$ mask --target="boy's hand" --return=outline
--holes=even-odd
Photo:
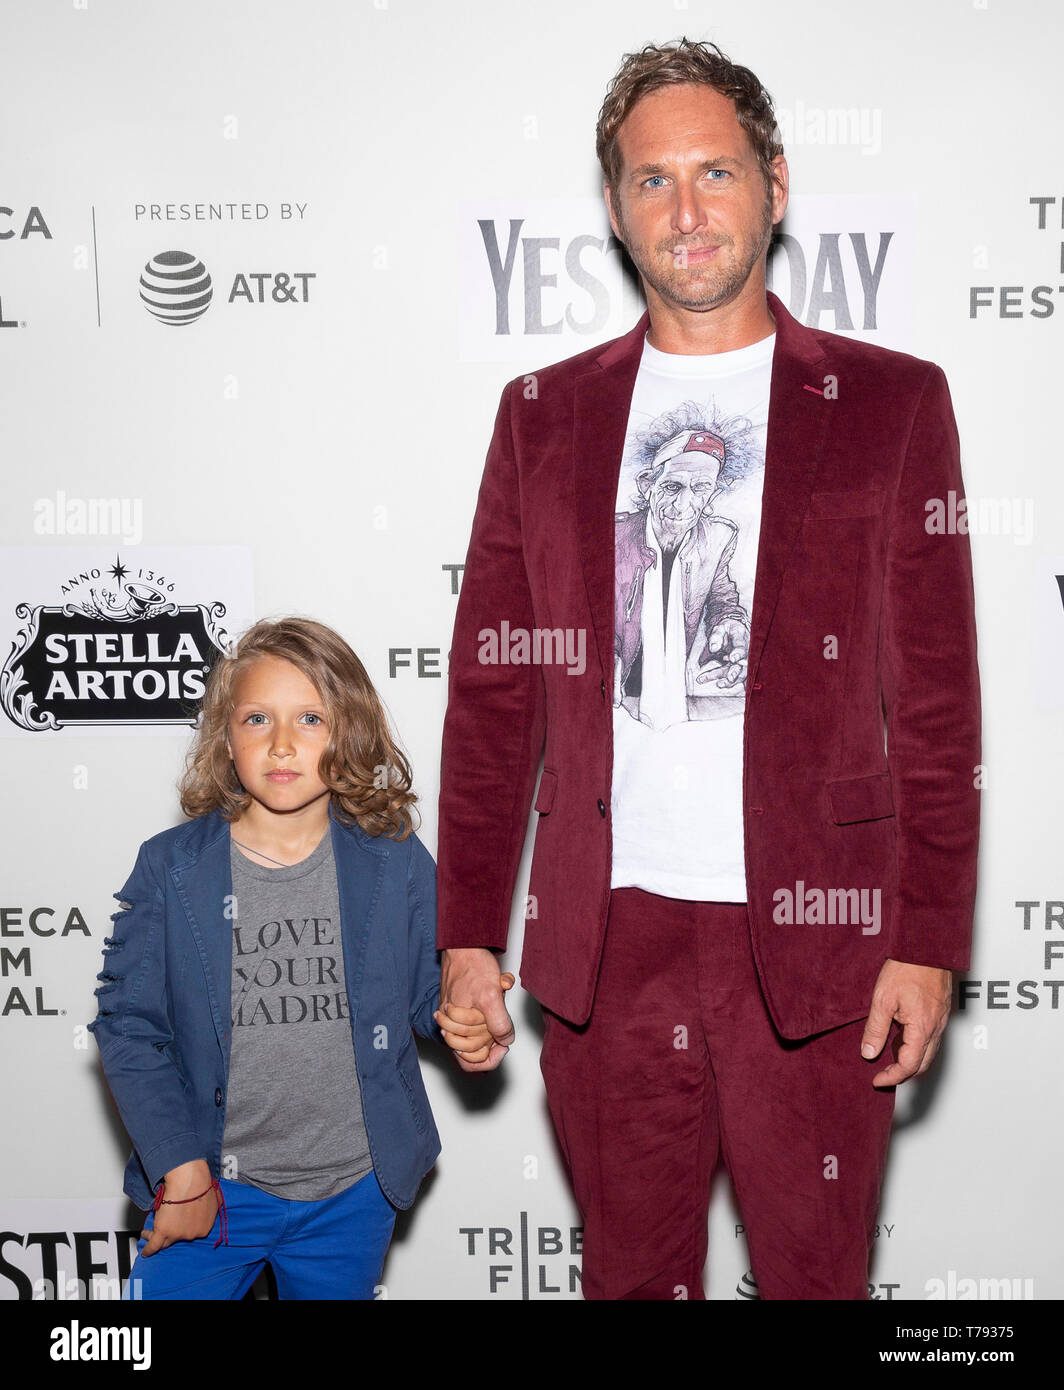
[[[494,1042],[493,1036],[487,1026],[483,1012],[476,1008],[463,1008],[451,1003],[446,1011],[438,1010],[433,1015],[441,1029],[445,1043],[454,1051],[459,1060],[469,1063],[479,1063],[487,1060]],[[513,987],[516,978],[509,971],[500,975],[500,987],[504,992]]]
[[[161,1205],[154,1215],[153,1230],[141,1232],[147,1235],[147,1242],[141,1253],[146,1257],[178,1241],[195,1239],[208,1235],[213,1227],[218,1208],[218,1201],[207,1162],[201,1159],[181,1164],[165,1175],[164,1197],[180,1205]],[[204,1195],[198,1200],[185,1202],[184,1198],[195,1198],[200,1192]]]

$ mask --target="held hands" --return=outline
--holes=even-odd
[[[882,967],[873,994],[872,1004],[862,1039],[861,1053],[867,1060],[877,1057],[887,1041],[892,1020],[896,1019],[904,1028],[897,1060],[873,1077],[872,1086],[889,1087],[926,1072],[932,1064],[949,1017],[952,997],[952,974],[949,970],[886,959]]]
[[[464,948],[442,951],[440,1006],[434,1015],[446,1043],[452,1050],[461,1069],[469,1072],[495,1070],[514,1040],[514,1029],[503,1000],[505,994],[515,983],[514,976],[508,972],[501,975],[495,954],[485,948]]]
[[[147,1243],[141,1252],[145,1258],[178,1241],[196,1239],[208,1235],[213,1227],[218,1208],[218,1200],[207,1162],[201,1159],[181,1164],[166,1174],[164,1180],[164,1198],[181,1205],[161,1205],[155,1213],[153,1230],[140,1233],[147,1236]],[[204,1194],[198,1201],[184,1201],[200,1193]]]
[[[452,1003],[445,1014],[438,1010],[436,1017],[447,1045],[451,1047],[460,1063],[480,1063],[488,1060],[495,1039],[487,1025],[482,1011],[475,1008],[462,1008]],[[515,984],[515,977],[507,971],[499,977],[501,990],[509,990]]]

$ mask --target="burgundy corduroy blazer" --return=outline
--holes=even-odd
[[[944,372],[932,363],[799,324],[770,293],[776,331],[744,720],[744,831],[750,926],[760,980],[775,1026],[792,1039],[865,1017],[878,971],[886,958],[959,970],[968,968],[975,892],[979,810],[980,708],[970,551],[967,533],[939,534],[929,504],[952,516],[963,493],[956,428]],[[503,947],[540,756],[544,757],[521,972],[522,983],[544,1006],[575,1024],[589,1018],[604,936],[610,885],[615,497],[631,398],[649,319],[646,313],[630,333],[504,387],[479,494],[450,649],[449,699],[443,736],[438,861],[438,945]],[[577,676],[563,663],[482,663],[483,633],[520,629],[585,630],[587,667]],[[881,928],[781,921],[781,893],[852,891],[880,892]],[[712,768],[691,770],[711,787]]]

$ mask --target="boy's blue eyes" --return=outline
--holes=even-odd
[[[325,723],[322,717],[311,712],[308,712],[301,716],[301,719],[314,722],[311,727]],[[253,713],[246,718],[244,722],[250,724],[257,724],[258,721],[266,720],[268,717],[261,713]]]

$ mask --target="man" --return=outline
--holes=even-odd
[[[943,372],[931,363],[800,325],[764,287],[768,239],[787,206],[788,173],[766,92],[712,45],[681,43],[628,56],[607,92],[596,135],[611,223],[641,275],[648,311],[629,334],[505,387],[486,464],[456,616],[443,747],[438,876],[445,1029],[466,1070],[496,1067],[513,1038],[494,953],[502,951],[539,756],[544,753],[521,980],[544,1007],[543,1072],[553,1119],[585,1223],[583,1288],[586,1298],[701,1298],[710,1172],[722,1153],[744,1218],[754,1276],[764,1299],[863,1299],[896,1085],[930,1067],[949,1014],[952,972],[969,966],[978,825],[979,697],[968,537],[928,533],[928,501],[963,492],[955,424]],[[702,508],[699,537],[685,554],[644,527],[639,708],[632,704],[631,635],[616,628],[633,570],[620,528],[643,474],[679,418],[707,437],[691,453],[743,437],[742,478]],[[578,679],[555,665],[480,665],[477,634],[502,624],[588,629],[588,668]],[[471,1051],[460,1026],[480,1007],[496,1040],[487,1053]],[[693,694],[706,646],[715,657],[705,703]],[[707,642],[687,647],[684,627],[696,608]],[[706,588],[720,526],[733,528]],[[711,593],[735,589],[718,614]],[[649,677],[654,717],[642,719]]]

